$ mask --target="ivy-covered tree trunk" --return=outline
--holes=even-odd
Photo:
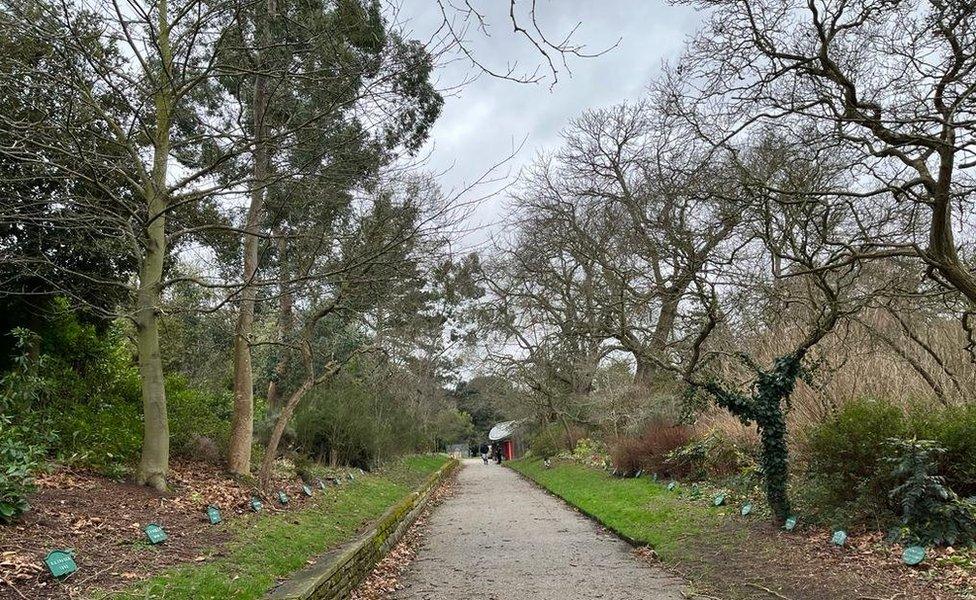
[[[781,524],[789,517],[791,510],[787,489],[789,473],[788,463],[787,431],[784,412],[779,401],[775,406],[770,406],[766,411],[769,416],[757,422],[761,439],[762,457],[762,467],[767,499],[777,522]]]
[[[788,494],[789,461],[785,409],[801,372],[802,352],[778,358],[770,370],[758,372],[758,376],[754,383],[752,393],[748,395],[725,389],[713,382],[705,386],[706,391],[714,397],[717,404],[733,413],[746,425],[756,424],[761,437],[761,465],[767,499],[777,523],[781,524],[789,517],[791,510]]]

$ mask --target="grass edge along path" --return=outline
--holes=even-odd
[[[277,580],[305,567],[308,560],[352,539],[390,507],[410,494],[428,477],[450,460],[445,455],[407,456],[378,470],[317,495],[313,506],[299,511],[274,514],[253,515],[228,523],[234,539],[221,549],[214,560],[175,567],[123,591],[97,592],[91,596],[99,600],[159,599],[174,600],[248,600],[262,598]],[[146,551],[165,551],[164,546],[147,548]]]
[[[645,478],[615,478],[604,471],[568,461],[555,461],[547,470],[540,459],[524,459],[507,463],[513,469],[631,543],[650,546],[666,566],[691,582],[696,592],[726,599],[846,600],[883,599],[907,597],[922,599],[969,598],[944,589],[935,589],[923,580],[912,577],[899,562],[895,566],[848,560],[855,551],[830,547],[825,539],[812,542],[801,535],[783,533],[763,516],[740,517],[736,505],[712,506],[710,495],[704,491],[697,499],[689,496],[686,485],[670,492],[664,483]]]
[[[568,503],[633,545],[650,545],[662,560],[673,563],[690,557],[682,540],[699,537],[707,532],[711,535],[723,519],[721,512],[706,503],[688,501],[673,492],[669,492],[664,484],[654,482],[647,478],[615,478],[603,471],[570,462],[554,462],[552,468],[546,469],[541,461],[528,459],[508,462],[508,466]],[[611,485],[614,493],[608,493]],[[730,543],[736,540],[725,540]]]

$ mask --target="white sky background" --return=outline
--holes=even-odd
[[[560,130],[574,117],[589,108],[604,107],[640,96],[648,83],[659,73],[662,64],[677,57],[686,38],[696,30],[701,15],[686,6],[672,6],[661,0],[538,0],[537,13],[542,28],[552,40],[558,40],[579,24],[572,40],[592,53],[620,43],[604,55],[586,59],[571,57],[567,60],[571,73],[557,60],[559,82],[551,87],[551,75],[543,65],[538,72],[548,78],[533,84],[521,84],[483,75],[446,99],[444,109],[422,154],[429,156],[426,168],[440,174],[440,184],[448,194],[462,189],[525,141],[522,150],[500,173],[511,178],[541,150],[558,146]],[[476,58],[492,70],[504,72],[514,62],[519,72],[533,72],[545,59],[523,38],[511,31],[508,0],[468,0],[486,16],[489,38],[472,28],[466,37]],[[483,201],[473,213],[456,250],[463,251],[481,246],[502,228],[504,193]],[[400,0],[400,18],[412,38],[427,40],[442,21],[436,0]],[[459,59],[438,69],[438,87],[452,87],[470,77],[474,69],[469,62]],[[519,0],[518,6],[527,8],[531,0]]]

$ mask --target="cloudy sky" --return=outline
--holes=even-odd
[[[701,16],[688,7],[671,5],[661,0],[538,0],[537,16],[543,31],[556,40],[580,24],[572,39],[591,53],[617,45],[599,58],[569,58],[569,71],[559,63],[558,81],[553,87],[551,76],[543,67],[539,72],[550,77],[534,84],[520,84],[483,75],[447,98],[445,108],[425,151],[430,169],[441,174],[441,185],[447,190],[461,190],[521,144],[523,149],[499,173],[510,178],[540,150],[558,145],[559,133],[569,120],[588,108],[605,106],[638,97],[659,71],[663,62],[677,57],[685,38],[693,33]],[[469,30],[466,47],[489,69],[504,72],[513,63],[519,72],[534,71],[543,57],[523,38],[513,33],[508,16],[509,0],[468,0],[485,15],[488,35]],[[436,0],[401,0],[400,16],[413,37],[426,40],[443,21]],[[501,224],[504,193],[483,201],[472,216],[462,246],[480,246]],[[460,58],[439,68],[438,79],[440,87],[451,88],[474,73],[471,63]],[[530,0],[520,0],[519,6],[528,6]]]

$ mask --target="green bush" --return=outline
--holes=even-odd
[[[0,414],[0,523],[7,523],[29,509],[27,495],[34,490],[33,476],[44,453],[44,447],[37,443],[31,442],[31,431],[26,427],[14,425],[10,416]]]
[[[142,419],[140,405],[134,402],[108,402],[100,405],[77,404],[52,418],[52,424],[60,434],[60,442],[58,446],[58,458],[64,462],[92,468],[99,472],[117,478],[123,476],[138,458],[141,447],[142,433]]]
[[[229,438],[233,406],[232,392],[215,393],[205,390],[191,388],[184,377],[177,375],[172,375],[166,378],[167,405],[170,430],[171,450],[174,454],[192,457],[197,449],[196,437],[212,440],[221,451],[226,449]]]
[[[911,431],[917,438],[936,441],[943,450],[938,456],[939,474],[943,476],[948,487],[963,497],[976,496],[976,403],[960,407],[954,407],[936,411],[918,409],[911,414]]]
[[[404,411],[393,404],[377,389],[343,374],[329,385],[316,388],[309,393],[292,422],[294,440],[301,452],[331,464],[344,464],[369,469],[380,460],[413,450],[423,444],[422,432],[413,428],[413,421]]]
[[[757,474],[758,468],[754,448],[743,447],[725,433],[715,430],[669,453],[665,463],[668,471],[686,478],[722,480],[735,476],[751,477]]]
[[[809,431],[802,443],[807,473],[811,483],[805,491],[811,504],[817,506],[822,513],[834,513],[853,521],[876,518],[886,521],[893,517],[891,503],[888,495],[894,484],[885,460],[890,453],[889,439],[905,438],[908,428],[905,415],[899,408],[883,402],[864,399],[847,403],[838,412]]]
[[[898,484],[890,493],[891,497],[898,505],[905,537],[913,542],[925,545],[934,544],[948,545],[971,544],[976,538],[976,511],[971,503],[963,501],[950,489],[946,487],[944,478],[936,474],[937,459],[945,450],[932,441],[912,439],[908,440],[891,440],[892,456],[886,460],[892,468],[892,476]]]
[[[57,441],[48,424],[38,412],[29,409],[44,400],[47,383],[43,375],[45,360],[31,358],[31,349],[37,342],[37,337],[25,330],[14,330],[16,354],[13,359],[13,368],[0,379],[0,522],[7,523],[28,509],[27,495],[33,490],[33,478],[48,445]],[[19,415],[17,425],[13,420],[13,414]]]

